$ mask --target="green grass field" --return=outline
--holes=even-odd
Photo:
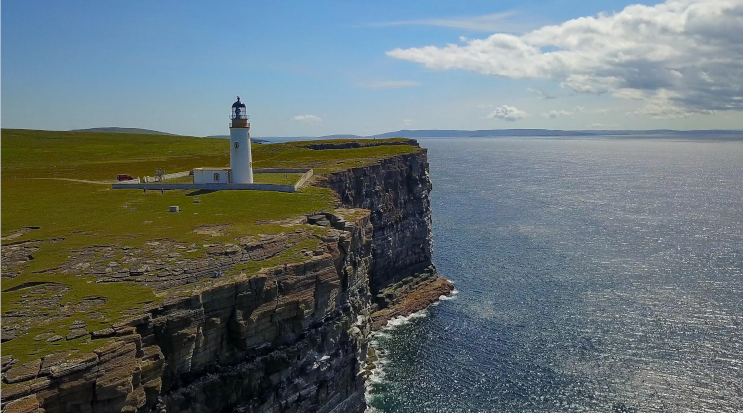
[[[302,173],[260,173],[258,174],[254,174],[254,182],[259,183],[265,183],[283,185],[295,185],[303,175]]]
[[[143,246],[147,240],[164,239],[201,245],[216,242],[229,242],[246,235],[279,233],[287,229],[279,225],[265,222],[335,208],[335,199],[330,190],[309,186],[296,193],[257,191],[168,191],[112,190],[105,182],[115,180],[117,174],[126,173],[135,176],[153,175],[156,168],[162,168],[168,173],[188,170],[197,167],[229,164],[229,140],[156,135],[18,130],[2,129],[2,212],[1,216],[3,245],[36,239],[39,247],[16,278],[2,278],[2,312],[17,311],[22,304],[23,290],[7,292],[11,288],[34,282],[55,282],[69,288],[62,298],[62,303],[75,303],[91,296],[103,297],[106,305],[95,310],[104,316],[86,320],[88,325],[102,328],[112,323],[126,311],[163,298],[150,289],[134,283],[97,284],[91,276],[58,273],[54,269],[67,262],[75,251],[90,245]],[[417,147],[406,145],[378,145],[389,141],[376,140],[375,145],[352,149],[312,150],[305,142],[253,146],[254,168],[313,168],[316,175],[374,163],[390,156],[421,151]],[[83,349],[89,344],[72,340],[48,344],[43,340],[33,340],[33,335],[46,331],[64,333],[73,319],[52,326],[36,326],[26,335],[3,343],[3,353],[24,360],[67,349]],[[256,182],[294,184],[301,174],[256,174]],[[229,224],[223,233],[215,236],[194,233],[199,226]],[[167,213],[170,205],[180,205],[181,213]],[[256,271],[261,268],[252,265],[248,270]],[[33,230],[23,230],[28,227],[39,227]],[[294,259],[288,255],[281,259]]]

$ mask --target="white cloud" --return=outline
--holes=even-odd
[[[597,123],[594,123],[587,125],[587,128],[592,129],[600,129],[613,128],[619,126],[616,124],[609,124]]]
[[[713,114],[715,110],[696,108],[692,109],[674,105],[672,101],[677,94],[663,90],[658,92],[655,96],[651,96],[645,99],[646,103],[645,106],[633,112],[627,113],[633,115],[648,115],[654,118],[661,119],[670,119],[687,118],[696,114]],[[625,91],[619,93],[631,93]],[[636,99],[642,99],[641,96]]]
[[[540,116],[553,119],[564,116],[571,116],[582,113],[587,113],[606,114],[609,112],[605,109],[596,109],[588,110],[581,106],[577,106],[572,110],[553,110],[540,114]]]
[[[540,116],[544,117],[553,118],[557,118],[563,116],[571,116],[575,113],[573,112],[562,110],[551,110],[551,111],[544,113],[543,112]]]
[[[386,52],[391,57],[420,63],[431,69],[443,70],[460,69],[515,79],[528,78],[547,79],[560,82],[562,86],[579,93],[610,94],[620,98],[641,99],[648,102],[647,106],[637,112],[657,117],[680,117],[726,110],[743,111],[743,0],[668,0],[655,6],[632,5],[617,13],[578,18],[558,25],[546,26],[522,35],[496,33],[484,39],[465,39],[466,43],[405,49],[399,48]]]
[[[375,27],[402,26],[410,25],[433,26],[460,29],[475,31],[492,32],[496,31],[509,32],[519,32],[537,27],[534,23],[528,22],[522,18],[517,21],[510,19],[518,13],[512,11],[507,12],[489,14],[478,16],[466,16],[422,19],[377,23],[373,23],[368,26]]]
[[[404,119],[403,122],[403,126],[406,127],[410,127],[413,123],[414,121],[411,119]]]
[[[526,117],[527,113],[512,106],[502,105],[496,109],[487,116],[489,118],[498,119],[502,119],[508,121],[514,121],[522,119]]]
[[[670,119],[687,118],[693,115],[700,114],[712,114],[717,111],[711,110],[695,110],[691,111],[670,104],[666,101],[652,101],[642,108],[632,112],[627,113],[629,114],[638,115],[648,115],[658,119]]]
[[[379,81],[363,84],[360,85],[360,86],[372,89],[395,89],[409,87],[419,86],[421,84],[419,82],[407,80],[394,80],[390,81]]]
[[[296,115],[298,116],[294,116],[293,120],[305,123],[312,125],[317,125],[323,122],[323,120],[321,117],[314,115]]]
[[[527,91],[536,95],[539,99],[544,100],[548,100],[555,99],[558,97],[557,96],[550,94],[545,91],[541,89],[538,89],[528,88]]]

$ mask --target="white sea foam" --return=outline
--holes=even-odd
[[[382,382],[384,378],[385,374],[384,370],[382,366],[375,363],[377,365],[368,379],[369,384],[377,384]]]
[[[455,296],[460,292],[456,289],[453,289],[450,295],[449,296],[443,295],[442,294],[439,298],[440,301],[446,301],[455,299]]]
[[[382,331],[377,331],[372,334],[372,339],[369,344],[376,348],[378,345],[378,340],[376,339],[387,339],[391,337],[389,333]]]
[[[387,324],[383,328],[382,330],[390,330],[403,325],[410,323],[414,319],[426,317],[428,314],[428,309],[424,309],[413,313],[408,316],[397,316],[389,320]]]
[[[410,323],[414,319],[426,317],[429,312],[425,309],[411,314],[408,316],[397,316],[388,321],[387,325],[373,334],[369,344],[375,349],[377,360],[373,362],[375,366],[366,382],[366,390],[365,395],[368,406],[372,396],[371,391],[373,386],[383,382],[385,377],[385,366],[391,362],[386,356],[387,352],[382,349],[380,342],[391,337],[390,332],[397,327]],[[373,412],[373,410],[367,410],[367,412]]]
[[[381,350],[377,346],[373,345],[377,358],[374,362],[374,369],[371,370],[371,373],[366,381],[365,386],[366,387],[365,396],[368,405],[372,396],[371,391],[372,387],[376,384],[383,382],[385,375],[385,367],[390,361],[385,357],[386,353]]]
[[[378,411],[369,405],[375,396],[372,391],[374,385],[384,382],[385,374],[385,366],[389,364],[390,360],[386,357],[387,353],[382,347],[385,340],[391,338],[391,332],[398,327],[408,324],[414,320],[419,318],[423,318],[429,315],[428,309],[424,309],[405,316],[397,316],[389,320],[385,326],[380,330],[372,334],[369,345],[376,350],[377,360],[373,362],[375,366],[365,383],[366,388],[365,397],[368,406],[365,413],[375,413]],[[432,306],[439,305],[441,301],[451,300],[458,292],[456,289],[452,291],[452,296],[440,296],[438,301],[432,304]]]

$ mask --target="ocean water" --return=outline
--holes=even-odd
[[[367,394],[371,412],[743,412],[743,142],[678,141],[637,139],[423,139],[421,144],[428,149],[433,184],[434,260],[441,274],[454,282],[459,294],[377,335],[374,342],[384,355]]]

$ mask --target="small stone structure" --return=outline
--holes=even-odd
[[[195,168],[193,171],[193,182],[196,184],[219,183],[223,184],[227,184],[231,182],[230,172],[230,168]]]

